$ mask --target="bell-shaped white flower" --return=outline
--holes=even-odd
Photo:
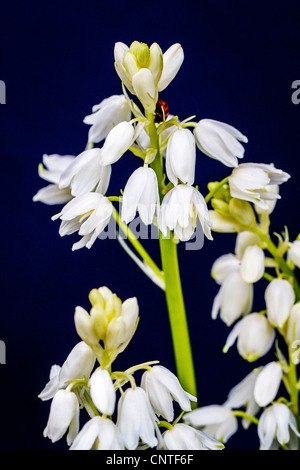
[[[50,375],[50,379],[43,390],[39,395],[39,398],[43,400],[50,400],[60,388],[65,388],[70,381],[86,377],[88,378],[94,366],[96,359],[94,353],[90,347],[82,341],[77,344],[71,351],[62,366],[55,365],[51,367]]]
[[[85,424],[74,440],[69,450],[88,450],[92,449],[99,450],[124,450],[124,443],[120,432],[116,425],[109,419],[98,416],[94,417]]]
[[[246,406],[245,412],[249,415],[255,416],[260,408],[255,400],[254,395],[254,390],[257,378],[262,368],[256,368],[247,375],[244,379],[231,389],[225,402],[223,406],[233,409],[239,409]],[[246,429],[250,426],[251,422],[246,418],[242,418],[242,426]]]
[[[138,72],[133,75],[132,80],[132,85],[135,93],[143,105],[146,111],[150,113],[154,113],[156,105],[157,97],[157,93],[155,84],[154,79],[152,73],[149,69],[145,68],[141,68]]]
[[[172,134],[168,141],[166,153],[166,172],[169,179],[175,186],[178,184],[178,180],[185,184],[193,185],[195,176],[196,150],[195,139],[192,132],[188,129],[177,129]]]
[[[217,284],[222,284],[230,273],[234,272],[238,272],[240,269],[240,260],[233,254],[229,253],[221,256],[214,262],[211,271],[211,277],[215,280]]]
[[[266,317],[257,313],[251,313],[237,322],[228,336],[223,352],[227,352],[237,339],[237,348],[240,355],[249,362],[255,361],[256,360],[268,352],[274,341],[275,335],[275,331]]]
[[[273,361],[263,367],[256,380],[254,391],[254,396],[256,401],[260,407],[264,407],[270,404],[275,398],[277,394],[282,378],[282,368],[280,363]]]
[[[79,404],[76,395],[72,392],[65,390],[58,390],[52,401],[50,411],[48,422],[43,434],[44,436],[49,438],[53,442],[57,441],[69,430],[67,437],[67,441],[69,445],[72,443],[79,430]]]
[[[207,155],[221,162],[228,167],[236,167],[238,164],[238,158],[243,158],[244,154],[244,148],[240,142],[241,141],[247,143],[248,139],[235,128],[225,123],[209,119],[202,119],[194,129],[194,133],[197,145],[200,150]]]
[[[154,215],[158,213],[160,200],[159,199],[158,184],[156,175],[153,169],[146,165],[134,171],[128,180],[124,190],[121,215],[122,220],[127,224],[133,220],[138,210],[142,222],[147,225],[152,224]]]
[[[126,390],[123,396],[119,399],[118,406],[118,414],[117,425],[120,430],[125,446],[129,450],[134,450],[138,447],[139,439],[150,447],[154,447],[157,445],[158,441],[155,435],[156,420],[157,419],[152,409],[145,391],[141,387],[137,387],[134,389],[130,388]]]
[[[241,316],[249,313],[252,309],[253,297],[253,285],[248,283],[243,280],[239,270],[232,269],[234,270],[227,275],[222,283],[213,303],[211,315],[213,319],[216,319],[219,312],[220,312],[220,318],[229,326],[237,320]]]
[[[280,184],[287,181],[290,177],[288,173],[276,168],[272,165],[255,163],[244,163],[235,168],[229,178],[229,184],[232,197],[248,201],[253,203],[257,206],[264,210],[268,210],[269,206],[265,201],[280,199],[280,196],[277,191],[270,191],[270,186]]]
[[[147,371],[142,375],[141,386],[146,392],[152,407],[156,414],[163,417],[168,421],[172,421],[174,417],[173,400],[177,401],[183,411],[191,411],[191,406],[190,401],[197,401],[197,398],[184,391],[177,377],[165,367],[161,366],[153,366],[150,371]]]
[[[209,405],[194,410],[184,415],[183,418],[184,422],[196,428],[201,428],[204,433],[220,442],[226,443],[229,439],[238,429],[238,422],[231,409],[221,405]]]
[[[210,437],[205,433],[190,426],[186,424],[180,423],[176,423],[172,429],[168,430],[162,435],[163,445],[163,450],[221,450],[225,447],[222,443]]]
[[[92,400],[97,409],[102,413],[106,415],[112,415],[115,409],[116,395],[115,389],[110,375],[108,371],[99,367],[93,372],[89,382],[90,388],[90,392]]]
[[[184,53],[182,48],[180,44],[176,43],[171,46],[171,47],[167,49],[163,55],[163,68],[162,73],[160,79],[158,83],[158,91],[163,91],[176,76],[182,64],[184,57]]]
[[[75,157],[70,155],[61,156],[56,154],[49,155],[45,154],[43,156],[43,163],[39,164],[38,170],[39,176],[43,179],[52,183],[42,188],[34,195],[33,200],[34,202],[39,201],[49,205],[60,204],[64,204],[73,198],[70,189],[71,188],[60,188],[59,183],[61,175],[73,161]]]
[[[123,93],[122,95],[113,95],[103,100],[92,108],[93,113],[85,117],[83,122],[86,124],[91,125],[88,135],[88,141],[91,142],[97,143],[105,139],[108,134],[112,129],[116,125],[123,121],[129,121],[131,117],[131,110],[128,101]]]
[[[264,273],[265,267],[265,259],[264,252],[261,248],[256,245],[252,245],[247,247],[244,253],[243,257],[241,261],[241,275],[244,281],[248,283],[254,283],[261,279]]]
[[[164,236],[167,236],[168,229],[174,232],[175,237],[182,241],[186,241],[190,239],[194,232],[198,217],[204,233],[208,239],[212,239],[210,228],[211,224],[206,203],[200,192],[194,187],[187,185],[179,184],[167,193],[162,202],[159,221],[159,227]]]
[[[135,127],[129,122],[123,121],[116,125],[108,134],[104,142],[103,146],[101,150],[101,164],[105,166],[110,165],[118,161],[121,157],[129,148],[137,138],[139,134],[143,129],[143,125],[140,123]]]
[[[295,341],[299,341],[300,339],[300,302],[297,302],[291,309],[289,315],[287,323],[286,336],[285,336],[287,341],[290,345]]]
[[[236,256],[240,259],[242,259],[244,254],[247,247],[259,244],[260,240],[259,236],[255,233],[246,231],[241,231],[243,232],[238,233],[236,239],[235,248],[235,252]]]
[[[281,279],[273,279],[269,284],[265,292],[265,299],[267,311],[268,318],[271,324],[277,327],[282,328],[288,318],[291,309],[295,301],[295,294],[293,289],[291,285],[287,280]]]
[[[296,267],[300,268],[300,240],[295,240],[291,245],[288,251],[288,258],[293,262]]]
[[[286,405],[282,403],[274,403],[271,407],[266,408],[260,417],[258,425],[258,434],[260,441],[260,450],[277,450],[282,445],[288,445],[290,450],[298,450],[298,439],[300,435],[297,429],[297,425],[295,417]]]
[[[93,148],[84,151],[76,157],[60,176],[59,183],[59,188],[71,188],[71,194],[74,196],[79,196],[94,190],[105,195],[109,184],[111,173],[111,165],[103,166],[101,163],[101,149],[97,148]]]
[[[90,248],[109,222],[113,211],[113,205],[106,197],[99,193],[93,192],[89,192],[76,197],[64,206],[61,212],[54,216],[52,220],[59,218],[62,220],[59,232],[61,236],[69,235],[77,231],[82,238],[81,240],[73,245],[72,250],[75,250],[84,247]]]
[[[266,194],[264,197],[264,208],[263,208],[259,205],[255,204],[255,209],[256,213],[260,215],[264,214],[268,214],[270,215],[274,210],[276,206],[277,202],[279,198],[274,198],[274,194],[279,194],[279,187],[278,183],[273,185],[269,184],[265,189],[267,194],[269,192],[271,195],[272,199],[268,200]]]

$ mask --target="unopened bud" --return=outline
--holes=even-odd
[[[234,198],[232,198],[229,203],[229,211],[231,216],[237,221],[243,225],[247,226],[254,225],[256,221],[255,214],[251,205],[249,202]]]
[[[213,208],[214,209],[219,213],[222,215],[229,216],[230,216],[229,209],[229,204],[228,204],[221,199],[215,198],[214,197],[211,201],[211,204]]]
[[[148,67],[152,73],[154,80],[155,84],[157,85],[162,73],[163,67],[163,54],[161,49],[157,43],[153,43],[150,48],[150,56],[149,63]]]
[[[148,67],[150,55],[150,51],[148,46],[146,45],[148,44],[141,43],[137,49],[135,54],[137,59],[138,64],[141,68]]]
[[[94,345],[98,343],[98,338],[95,331],[94,332],[92,320],[88,312],[81,307],[76,307],[74,320],[76,329],[78,334],[85,343],[89,345]]]
[[[101,306],[101,305],[97,304],[91,309],[90,313],[92,321],[93,329],[95,332],[99,341],[101,339],[103,340],[106,334],[107,327],[108,323],[108,320],[105,311]]]
[[[100,293],[98,289],[92,289],[89,295],[89,299],[92,305],[93,306],[98,304],[104,307],[105,303],[104,302],[103,296]]]
[[[132,53],[127,51],[128,52],[125,52],[123,59],[123,65],[128,75],[128,78],[131,80],[134,74],[135,74],[139,71],[139,67],[137,63],[136,57]]]

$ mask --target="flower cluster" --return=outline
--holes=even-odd
[[[49,381],[39,396],[43,400],[52,400],[48,422],[44,430],[44,436],[56,442],[67,433],[67,442],[71,450],[131,450],[147,448],[154,448],[171,450],[188,448],[201,450],[208,449],[218,450],[224,447],[221,443],[188,425],[179,422],[182,413],[191,411],[191,403],[197,399],[183,389],[177,377],[170,371],[154,361],[134,366],[124,371],[112,370],[112,364],[116,358],[126,347],[134,334],[139,319],[139,310],[136,298],[130,298],[123,302],[105,286],[91,291],[89,297],[91,304],[90,313],[81,307],[75,308],[75,326],[81,341],[74,347],[61,367],[57,365],[51,367]],[[88,412],[89,418],[80,430],[79,417],[82,407]],[[174,415],[174,401],[178,403],[181,413],[175,420]],[[134,374],[144,369],[139,386],[137,385]],[[163,432],[159,431],[163,427],[167,429]]]
[[[114,51],[116,70],[122,82],[123,94],[110,96],[93,107],[92,112],[83,119],[89,127],[87,147],[77,156],[44,155],[43,162],[39,168],[39,176],[51,183],[37,192],[33,199],[48,204],[66,204],[53,218],[61,221],[59,231],[61,236],[77,233],[82,238],[72,246],[73,251],[83,247],[90,248],[109,223],[112,217],[118,217],[113,202],[121,203],[121,221],[128,225],[138,214],[144,225],[156,225],[164,237],[173,236],[178,240],[187,241],[193,236],[198,221],[206,237],[212,239],[211,230],[213,222],[210,217],[205,199],[195,184],[196,149],[230,167],[238,167],[238,160],[245,154],[241,142],[247,142],[247,138],[234,127],[212,119],[203,119],[194,123],[190,118],[180,121],[177,116],[169,114],[168,107],[158,96],[167,87],[179,71],[184,57],[183,50],[180,44],[174,44],[163,54],[158,44],[154,43],[149,48],[146,44],[135,41],[129,47],[121,42],[116,43]],[[107,195],[113,165],[128,151],[141,159],[142,163],[132,174],[125,185],[121,195]],[[233,174],[232,182],[241,178]]]
[[[280,336],[287,351],[287,358],[276,343],[276,360],[255,368],[237,385],[231,390],[224,404],[204,406],[184,415],[184,422],[202,429],[211,436],[225,443],[238,429],[237,417],[241,415],[243,427],[247,428],[251,422],[256,423],[261,450],[284,448],[298,449],[298,439],[300,435],[297,427],[299,386],[295,366],[299,362],[298,351],[292,351],[300,344],[300,293],[299,286],[294,270],[299,266],[299,240],[290,243],[287,228],[282,236],[277,235],[278,241],[277,247],[269,237],[270,215],[279,197],[279,185],[289,178],[288,174],[269,165],[255,164],[244,164],[233,170],[232,175],[224,182],[212,184],[215,196],[211,199],[213,219],[218,220],[218,232],[237,232],[234,252],[220,256],[213,264],[211,272],[213,278],[220,287],[212,305],[212,318],[215,319],[219,313],[222,320],[228,327],[232,327],[223,350],[226,353],[236,341],[238,352],[242,358],[251,363],[266,355],[274,344],[275,338]],[[253,313],[253,301],[254,285],[262,279],[269,282],[264,293],[264,310]],[[280,394],[284,386],[289,397]],[[275,274],[268,273],[268,268],[274,269]],[[255,417],[261,412],[260,417]]]

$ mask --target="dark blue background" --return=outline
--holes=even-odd
[[[120,369],[144,361],[157,359],[174,371],[173,356],[163,293],[143,275],[114,240],[98,241],[90,250],[70,251],[76,237],[58,237],[58,223],[50,219],[58,208],[32,202],[32,197],[44,183],[36,173],[43,153],[78,154],[85,148],[88,128],[82,121],[94,105],[110,95],[122,92],[113,64],[113,48],[116,41],[131,43],[135,39],[147,43],[158,42],[164,51],[176,41],[184,47],[185,60],[177,77],[161,96],[169,103],[171,112],[183,119],[189,115],[220,120],[235,126],[249,138],[244,161],[273,163],[291,174],[293,178],[281,188],[282,198],[273,215],[272,229],[279,232],[288,224],[293,239],[299,233],[299,123],[300,107],[291,103],[291,82],[300,78],[299,61],[299,2],[217,1],[104,2],[99,0],[82,2],[7,2],[1,8],[1,79],[7,83],[7,104],[1,106],[0,146],[1,170],[1,287],[0,338],[6,342],[8,364],[0,366],[0,448],[5,449],[66,449],[65,438],[55,445],[41,435],[48,418],[49,402],[43,403],[36,397],[47,381],[51,364],[62,363],[73,346],[79,341],[73,323],[74,307],[78,305],[88,308],[88,293],[92,288],[107,285],[123,299],[136,295],[140,305],[140,323],[134,339],[115,365]],[[212,321],[210,317],[211,305],[218,288],[210,276],[211,265],[219,255],[234,250],[234,236],[216,234],[214,242],[206,241],[202,251],[186,251],[180,246],[181,272],[197,372],[200,405],[222,403],[233,386],[254,367],[241,359],[233,347],[226,356],[221,352],[229,330],[220,320]],[[204,194],[208,181],[221,179],[229,173],[227,168],[199,153],[197,164],[197,183]],[[115,165],[109,194],[118,194],[136,165],[136,160],[125,157]],[[253,426],[247,433],[242,431],[228,442],[227,449],[257,449],[256,431]],[[263,309],[263,287],[256,286],[255,309]],[[157,244],[148,243],[149,248],[158,262]],[[254,364],[264,364],[273,354]]]

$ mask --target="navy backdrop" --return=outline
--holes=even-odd
[[[299,2],[237,1],[133,2],[129,1],[29,2],[9,2],[1,7],[1,60],[0,79],[5,81],[7,89],[7,104],[1,106],[0,146],[1,164],[1,288],[0,339],[6,342],[7,363],[0,366],[0,448],[5,449],[66,449],[65,437],[54,445],[42,435],[48,416],[49,402],[43,403],[36,397],[47,381],[51,364],[61,364],[79,339],[74,328],[73,315],[76,304],[88,308],[88,293],[92,288],[107,285],[123,299],[133,296],[138,297],[141,319],[137,332],[129,347],[118,360],[117,368],[128,367],[138,362],[157,359],[164,365],[175,371],[164,294],[142,274],[115,240],[97,241],[91,250],[70,251],[76,236],[59,238],[58,223],[50,220],[58,208],[32,202],[32,197],[44,183],[36,173],[43,153],[79,154],[86,145],[88,127],[82,121],[94,105],[110,95],[122,92],[113,64],[113,50],[116,40],[129,44],[134,40],[159,43],[164,51],[175,42],[181,42],[186,57],[178,75],[161,96],[181,119],[196,113],[197,119],[212,118],[235,126],[249,138],[244,161],[271,162],[293,175],[281,190],[282,197],[273,215],[272,229],[279,232],[288,224],[292,238],[299,233],[299,125],[300,107],[291,103],[292,81],[300,79],[299,60]],[[199,251],[186,251],[181,245],[179,250],[182,278],[197,372],[200,405],[222,403],[233,386],[254,367],[242,360],[233,347],[226,355],[221,352],[229,330],[220,320],[213,321],[210,316],[211,305],[218,288],[210,276],[211,265],[218,256],[234,249],[234,236],[218,234]],[[204,194],[207,182],[227,177],[228,171],[221,163],[199,154],[195,180]],[[118,193],[137,164],[135,160],[124,157],[114,166],[110,194]],[[253,425],[247,432],[241,431],[228,442],[227,449],[255,449],[259,445]],[[263,283],[256,287],[255,309],[263,309]],[[159,263],[156,243],[148,242],[148,248]],[[274,357],[270,354],[254,364],[259,365]]]

